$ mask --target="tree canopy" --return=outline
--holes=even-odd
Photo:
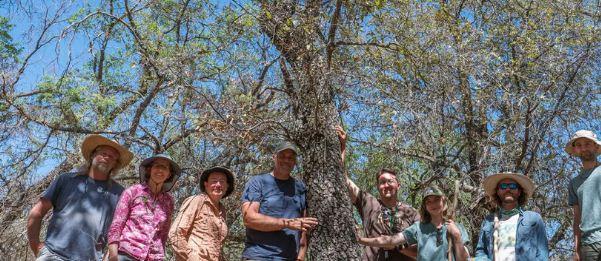
[[[313,260],[358,258],[351,208],[343,181],[344,170],[363,189],[376,194],[374,174],[382,167],[398,169],[402,186],[400,198],[418,208],[420,189],[435,183],[451,196],[453,181],[460,180],[458,220],[465,225],[475,242],[481,220],[488,210],[480,182],[486,176],[503,170],[526,174],[535,181],[537,188],[528,207],[544,216],[552,255],[560,259],[572,254],[571,210],[567,205],[567,184],[578,169],[578,162],[562,150],[572,132],[585,127],[601,134],[600,114],[601,10],[597,1],[469,1],[380,1],[351,0],[322,1],[266,0],[244,1],[177,0],[159,1],[54,1],[0,0],[0,152],[0,252],[14,251],[18,260],[30,256],[23,230],[28,209],[55,176],[82,163],[78,147],[86,134],[102,134],[125,143],[136,155],[135,161],[116,178],[125,185],[137,182],[137,163],[154,153],[168,152],[185,170],[174,192],[178,202],[199,191],[197,174],[208,166],[225,165],[235,170],[237,180],[234,195],[226,200],[230,233],[225,250],[230,259],[239,259],[244,230],[239,215],[239,196],[248,177],[270,170],[273,141],[287,138],[300,146],[303,154],[296,173],[308,184],[309,211],[323,223],[313,235],[309,255]],[[344,164],[339,163],[339,145],[333,127],[342,124],[350,136],[348,157]],[[357,251],[340,251],[341,243]]]

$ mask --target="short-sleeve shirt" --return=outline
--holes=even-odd
[[[392,235],[400,232],[420,220],[418,212],[408,204],[398,202],[394,209],[390,209],[386,207],[376,198],[370,194],[364,191],[360,191],[357,198],[355,205],[359,212],[363,223],[364,232],[367,237],[377,237],[383,235]],[[385,250],[381,248],[365,246],[361,260],[415,260],[407,256],[400,252],[398,248],[391,250]]]
[[[53,213],[48,226],[45,245],[54,253],[70,260],[100,260],[107,243],[107,232],[112,220],[115,207],[124,188],[113,180],[107,181],[101,181],[95,180],[84,174],[79,173],[67,173],[58,176],[41,196],[52,203]]]
[[[297,180],[292,177],[286,180],[279,180],[269,173],[252,177],[247,183],[241,198],[242,202],[259,202],[259,213],[265,215],[277,218],[289,218],[289,219],[301,217],[306,207],[305,194],[306,196],[306,188],[302,181]],[[245,248],[242,254],[244,258],[255,260],[296,260],[300,246],[300,240],[301,232],[296,230],[284,229],[278,231],[266,232],[255,230],[250,228],[246,228],[246,233]]]
[[[581,212],[581,219],[580,228],[582,232],[581,242],[585,245],[601,242],[601,167],[599,166],[595,168],[581,171],[579,175],[571,179],[569,186],[569,195],[568,202],[570,206],[579,205]]]
[[[447,260],[447,251],[448,247],[447,236],[447,227],[445,223],[439,231],[432,223],[425,223],[417,222],[402,232],[408,244],[417,244],[418,248],[418,256],[417,260]],[[469,238],[466,230],[461,224],[455,223],[460,231],[463,244],[468,246],[469,242]]]

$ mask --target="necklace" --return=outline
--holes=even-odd
[[[505,210],[501,208],[500,211],[501,217],[502,219],[513,216],[519,213],[521,209],[519,208],[521,207],[517,207],[510,210]]]

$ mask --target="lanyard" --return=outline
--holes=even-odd
[[[384,220],[383,221],[388,223],[390,230],[394,233],[398,232],[400,231],[396,231],[397,220],[396,215],[399,210],[399,208],[397,204],[394,208],[390,209],[383,206],[382,215]]]

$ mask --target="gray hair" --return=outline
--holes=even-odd
[[[96,149],[94,149],[91,154],[93,156],[91,156],[89,161],[87,161],[76,168],[77,175],[88,175],[92,165],[92,161],[96,152]],[[112,168],[109,172],[108,174],[107,181],[109,182],[109,186],[111,185],[112,181],[111,176],[115,176],[119,173],[119,169]]]

